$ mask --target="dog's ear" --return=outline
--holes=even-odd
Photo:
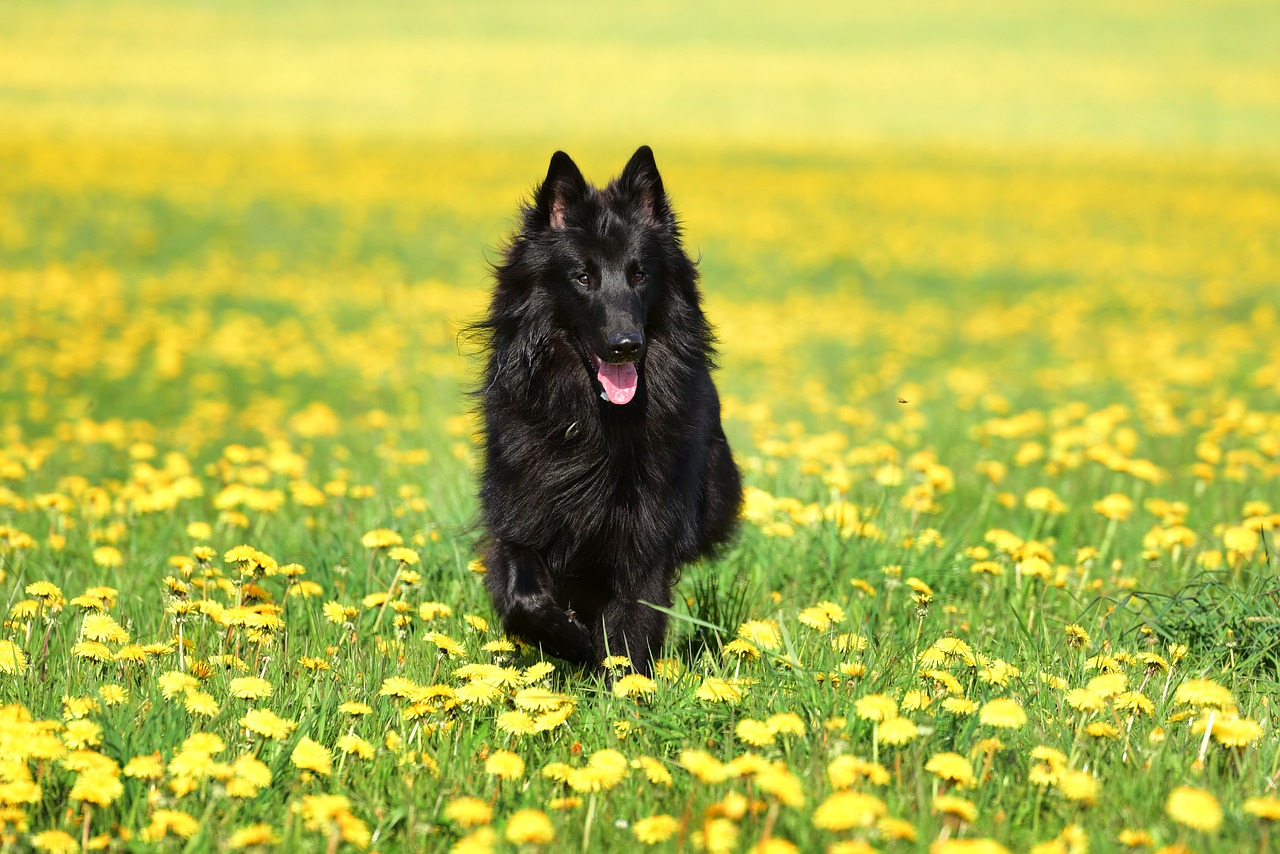
[[[618,180],[618,184],[624,193],[631,198],[651,224],[674,225],[673,216],[651,148],[645,144],[637,150],[624,168]]]
[[[586,195],[587,187],[584,177],[572,159],[564,151],[557,151],[552,156],[546,177],[536,192],[536,208],[540,225],[559,230],[565,227],[567,209],[578,202]]]

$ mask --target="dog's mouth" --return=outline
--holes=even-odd
[[[629,403],[634,397],[638,388],[638,370],[635,362],[612,364],[601,359],[593,353],[591,356],[597,368],[597,378],[603,390],[601,397],[612,404],[621,405]]]

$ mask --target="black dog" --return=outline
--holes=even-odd
[[[601,190],[587,184],[573,160],[557,151],[532,204],[523,206],[523,225],[495,269],[496,285],[487,318],[478,325],[490,349],[481,395],[486,449],[480,500],[487,534],[486,585],[507,632],[537,644],[547,652],[576,663],[598,665],[606,655],[628,655],[635,670],[647,674],[663,640],[667,617],[641,602],[670,606],[670,589],[682,565],[709,554],[735,531],[741,499],[740,477],[721,426],[719,398],[711,377],[713,336],[700,306],[695,266],[681,247],[680,231],[649,147],[640,147],[618,178]]]

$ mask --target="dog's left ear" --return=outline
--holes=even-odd
[[[620,187],[638,206],[651,224],[674,225],[674,219],[651,148],[645,144],[637,150],[624,168],[618,180]]]

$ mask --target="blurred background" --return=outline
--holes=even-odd
[[[345,410],[392,401],[434,375],[446,380],[421,399],[454,399],[471,368],[457,354],[456,329],[483,306],[491,261],[555,148],[567,149],[595,182],[608,180],[640,143],[654,146],[725,343],[726,383],[755,391],[772,380],[771,405],[821,419],[833,401],[868,405],[873,418],[898,418],[896,398],[1023,406],[1137,384],[1239,381],[1275,358],[1238,345],[1251,336],[1271,341],[1280,253],[1280,6],[1270,0],[1183,2],[1024,2],[581,4],[549,2],[112,2],[5,2],[0,9],[0,257],[11,344],[26,336],[9,376],[70,362],[47,382],[52,417],[77,413],[91,387],[95,413],[189,414],[193,400],[273,399],[286,412],[317,397]],[[33,405],[24,379],[0,387],[15,420]],[[246,339],[274,342],[266,351],[235,345]],[[361,381],[349,390],[336,380],[346,370]],[[1243,334],[1206,337],[1205,324]]]
[[[0,11],[0,103],[8,132],[51,129],[107,135],[150,133],[201,135],[371,134],[490,141],[495,138],[568,145],[596,142],[622,148],[641,138],[658,147],[675,143],[833,145],[938,142],[1063,148],[1265,150],[1280,137],[1280,88],[1277,84],[1280,13],[1266,0],[1159,2],[963,2],[762,4],[736,2],[616,4],[585,8],[576,3],[491,0],[462,4],[390,2],[284,2],[9,2]]]

